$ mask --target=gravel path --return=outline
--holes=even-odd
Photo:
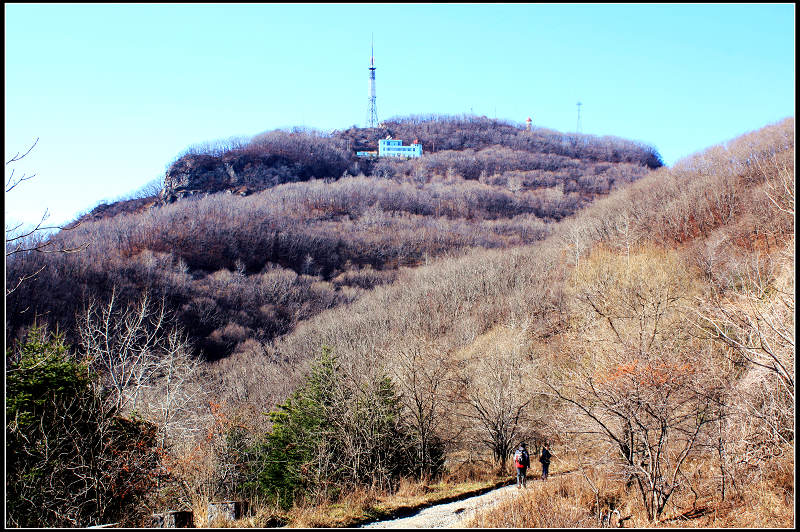
[[[471,518],[479,511],[483,511],[503,501],[518,496],[522,492],[513,485],[504,486],[480,495],[454,502],[437,505],[424,509],[412,516],[370,523],[359,528],[462,528],[461,523]],[[529,477],[528,482],[533,481]]]

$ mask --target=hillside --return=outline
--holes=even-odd
[[[567,495],[548,511],[530,498],[528,512],[513,512],[506,506],[477,526],[580,526],[597,521],[596,496],[614,504],[641,526],[656,518],[678,516],[700,507],[698,526],[749,524],[788,526],[793,520],[794,309],[794,120],[788,119],[665,167],[598,201],[555,228],[543,242],[502,251],[481,249],[402,273],[392,286],[380,287],[351,305],[322,313],[276,341],[265,357],[240,358],[252,367],[266,367],[265,360],[289,360],[292,370],[324,345],[339,355],[342,378],[356,387],[387,371],[410,397],[407,409],[422,408],[433,433],[449,437],[453,456],[504,455],[509,444],[520,440],[557,442],[557,452],[589,478],[561,488]],[[221,379],[237,374],[240,396],[257,403],[267,399],[255,384],[268,378],[267,373],[236,374],[234,358],[218,369]]]
[[[151,508],[194,508],[203,526],[207,500],[246,500],[257,508],[246,520],[253,526],[342,526],[393,513],[409,500],[441,499],[508,480],[514,446],[525,440],[533,452],[550,443],[555,477],[518,496],[523,512],[504,504],[475,517],[468,527],[602,527],[604,516],[635,527],[671,525],[789,527],[794,523],[795,307],[794,118],[788,118],[665,167],[651,169],[641,160],[593,160],[609,140],[585,138],[585,152],[533,154],[510,144],[443,149],[419,160],[370,162],[356,174],[305,180],[302,150],[261,176],[239,194],[193,192],[141,210],[88,221],[56,236],[64,246],[91,245],[74,254],[16,254],[9,262],[9,279],[39,272],[7,297],[7,337],[12,341],[36,318],[78,338],[70,353],[100,375],[101,397],[115,403],[151,434],[130,448],[156,449],[160,466],[158,482],[136,481]],[[250,146],[227,146],[215,153],[181,155],[172,169],[200,156],[209,172],[239,156],[295,137],[274,131]],[[15,463],[10,483],[16,520],[30,515],[16,489],[28,487],[29,472]],[[7,353],[15,391],[53,355],[17,366],[13,349]],[[440,120],[408,120],[419,139]],[[12,433],[21,448],[34,452],[18,429],[24,418],[16,416]],[[347,140],[311,135],[302,138],[309,146]],[[460,141],[495,137],[483,126]],[[184,173],[187,192],[203,179]],[[30,351],[43,345],[35,335],[23,347]],[[28,395],[15,393],[14,406],[30,402]],[[175,324],[188,331],[194,342],[186,342]]]
[[[52,237],[60,246],[89,246],[82,254],[17,256],[9,264],[9,279],[45,269],[8,298],[8,338],[16,338],[38,315],[76,341],[75,318],[91,298],[107,302],[113,291],[123,307],[146,290],[165,301],[204,359],[215,359],[266,344],[321,311],[358,299],[367,289],[394,281],[401,268],[418,266],[438,256],[460,254],[473,247],[505,249],[542,240],[557,222],[617,187],[639,179],[661,162],[652,148],[622,139],[567,135],[547,130],[525,131],[511,124],[472,117],[390,120],[381,129],[344,131],[326,135],[310,132],[267,132],[247,141],[231,141],[189,150],[168,167],[159,196],[139,197],[100,206],[78,220],[78,227]],[[403,138],[419,138],[429,153],[416,160],[365,160],[354,157],[359,145],[371,146],[388,133]]]

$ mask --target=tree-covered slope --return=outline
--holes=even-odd
[[[16,337],[39,316],[77,339],[74,320],[90,299],[108,300],[114,288],[122,301],[134,301],[145,289],[164,299],[203,356],[213,359],[269,342],[320,311],[356,300],[367,289],[394,281],[401,267],[415,267],[441,255],[460,254],[473,247],[505,249],[542,240],[558,222],[615,188],[639,179],[660,163],[654,149],[624,140],[568,135],[542,130],[527,131],[511,124],[472,117],[392,120],[381,129],[344,131],[323,135],[313,132],[267,132],[251,139],[193,148],[170,165],[158,197],[139,197],[96,208],[73,228],[51,237],[63,249],[84,249],[74,254],[20,254],[9,261],[9,280],[40,272],[8,297],[8,338]],[[370,144],[388,133],[411,140],[412,134],[431,146],[421,159],[366,161],[355,156],[358,134],[369,136]]]

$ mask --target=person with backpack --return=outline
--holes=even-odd
[[[523,441],[515,451],[514,458],[517,476],[517,489],[526,487],[526,473],[527,469],[530,465],[529,455],[527,451],[525,443]]]
[[[539,460],[542,466],[542,479],[546,480],[548,476],[548,473],[551,457],[552,456],[549,450],[549,444],[545,442],[543,445],[541,453]]]

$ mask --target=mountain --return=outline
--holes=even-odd
[[[246,141],[231,141],[188,150],[169,165],[160,194],[100,205],[77,221],[81,224],[52,238],[66,246],[87,247],[82,253],[20,256],[9,265],[11,275],[20,277],[44,267],[43,271],[8,298],[9,332],[11,339],[40,316],[74,336],[75,316],[91,297],[107,301],[114,290],[120,302],[133,301],[144,289],[164,299],[203,357],[214,360],[253,345],[265,345],[318,312],[358,299],[367,289],[393,282],[402,268],[419,266],[438,256],[463,254],[472,247],[503,249],[542,240],[558,222],[618,187],[637,180],[662,164],[653,147],[617,138],[566,134],[544,129],[527,130],[511,123],[475,117],[413,117],[388,121],[379,128],[346,130],[323,135],[313,131],[270,131]],[[361,159],[354,152],[374,147],[385,136],[423,143],[424,155],[418,159]]]
[[[384,497],[402,502],[442,485],[449,488],[508,478],[513,446],[551,444],[553,478],[521,497],[525,513],[501,506],[483,513],[481,523],[496,526],[584,526],[613,519],[638,527],[689,521],[695,526],[790,526],[794,518],[795,229],[794,118],[788,118],[660,168],[653,150],[626,141],[562,135],[481,121],[429,118],[398,121],[393,137],[432,143],[421,159],[362,161],[350,155],[388,131],[352,129],[327,135],[305,132],[271,132],[246,142],[182,154],[171,167],[174,184],[140,203],[120,203],[53,237],[56,249],[81,249],[75,253],[15,253],[8,258],[8,284],[26,278],[7,298],[7,339],[11,345],[28,325],[45,323],[74,338],[72,352],[101,370],[102,392],[149,422],[164,446],[157,449],[172,478],[155,496],[163,508],[209,498],[263,503],[248,524],[360,522],[384,508]],[[38,357],[10,369],[17,389],[29,374],[58,379],[59,356]],[[143,312],[142,292],[166,306],[167,315]],[[186,344],[170,329],[176,324],[190,334],[195,357],[182,356]],[[16,439],[27,453],[46,438]],[[38,401],[27,393],[14,395],[17,404]],[[35,338],[24,345],[33,353],[42,347]],[[65,416],[64,433],[74,433],[72,420]],[[526,151],[537,142],[551,151]],[[31,486],[26,475],[13,485]],[[91,319],[74,318],[93,308]]]

